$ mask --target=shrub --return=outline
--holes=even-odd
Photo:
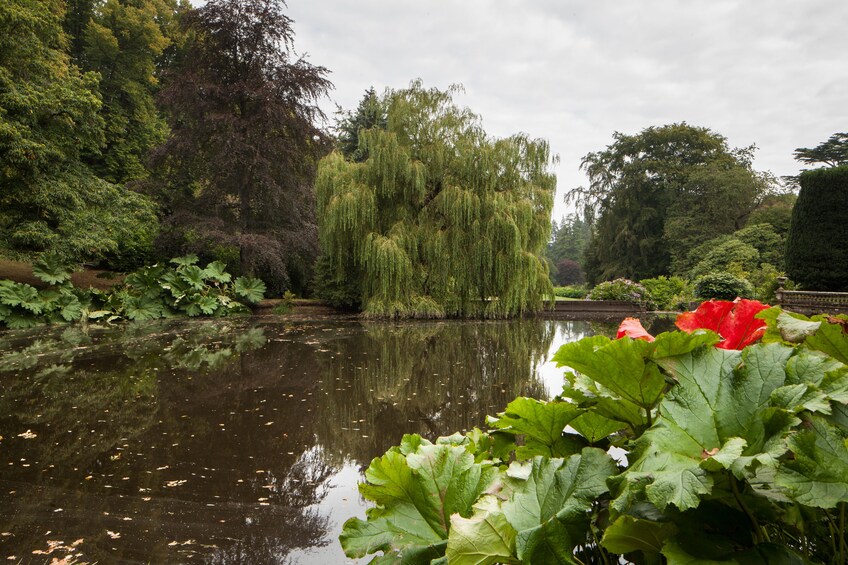
[[[694,292],[696,298],[704,300],[713,299],[732,300],[738,297],[745,298],[753,298],[755,294],[754,288],[747,279],[723,272],[705,274],[696,280]]]
[[[695,278],[710,273],[729,271],[740,273],[759,264],[759,253],[754,246],[734,238],[730,238],[707,250],[704,256],[691,271],[691,276]]]
[[[641,280],[640,282],[648,291],[652,300],[655,304],[656,308],[662,310],[680,310],[687,309],[690,302],[694,301],[694,290],[691,283],[682,277],[676,276],[667,277],[662,276],[654,278]]]
[[[575,286],[562,286],[554,287],[554,294],[556,297],[563,298],[582,299],[586,297],[587,291],[585,287],[581,286]]]
[[[608,281],[600,283],[593,288],[587,297],[592,300],[615,300],[636,303],[648,309],[652,309],[654,305],[649,293],[643,285],[627,279],[620,278],[612,281]]]
[[[799,178],[801,189],[794,208],[786,246],[786,268],[788,275],[805,289],[813,290],[836,291],[848,289],[848,166],[814,170],[802,173]]]
[[[10,280],[0,280],[0,322],[10,329],[19,329],[32,327],[44,323],[77,321],[81,318],[89,300],[88,294],[74,287],[70,280],[71,268],[54,254],[46,254],[33,264],[33,274],[48,286],[40,290],[28,284],[15,282]]]

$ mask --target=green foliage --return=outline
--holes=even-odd
[[[696,279],[694,287],[694,293],[695,297],[703,300],[709,299],[732,300],[738,297],[745,298],[754,298],[755,291],[751,283],[747,280],[727,272],[714,272],[705,274]]]
[[[584,299],[587,294],[587,289],[582,286],[560,286],[554,287],[553,292],[555,297],[578,299]]]
[[[551,266],[551,278],[554,284],[562,285],[581,284],[586,280],[581,263],[587,246],[591,236],[591,218],[587,215],[572,214],[563,218],[561,224],[557,225],[556,221],[553,222],[551,239],[545,251],[545,255]]]
[[[0,37],[0,170],[0,246],[17,254],[33,255],[43,251],[55,252],[72,261],[94,258],[113,252],[136,235],[135,225],[156,223],[152,205],[146,197],[124,190],[96,176],[88,166],[89,157],[98,153],[104,140],[98,77],[95,73],[80,73],[64,52],[67,39],[61,28],[63,5],[60,1],[11,0],[0,4],[0,20],[4,23]]]
[[[671,272],[681,273],[685,271],[684,265],[692,249],[722,234],[729,234],[741,229],[765,196],[771,194],[774,181],[770,176],[757,174],[748,167],[737,165],[729,167],[726,163],[713,163],[693,170],[687,179],[682,192],[674,197],[665,226],[664,234],[671,257]]]
[[[833,167],[848,165],[848,133],[835,133],[826,140],[814,148],[797,148],[794,152],[795,159],[801,162],[809,165],[822,164]]]
[[[47,255],[34,264],[33,273],[50,286],[40,291],[29,285],[6,280],[0,281],[0,321],[10,328],[22,328],[50,322],[71,322],[92,320],[110,322],[119,320],[146,321],[178,315],[199,316],[222,316],[249,311],[244,303],[256,303],[264,297],[265,286],[261,280],[249,277],[240,277],[234,280],[222,262],[212,262],[202,269],[197,265],[198,259],[195,255],[172,259],[173,267],[154,265],[145,267],[127,275],[122,283],[107,291],[77,289],[70,283],[70,272],[66,265],[54,256]]]
[[[654,306],[651,295],[643,285],[627,279],[620,278],[612,281],[608,281],[600,283],[593,288],[586,297],[591,300],[610,300],[623,301],[635,303],[650,309]]]
[[[198,257],[190,255],[170,260],[174,267],[155,265],[143,268],[127,276],[120,287],[100,298],[105,310],[112,310],[111,318],[124,317],[131,320],[148,320],[180,314],[191,316],[220,316],[248,311],[240,300],[250,303],[258,302],[264,296],[265,286],[261,280],[242,276],[233,281],[231,275],[225,271],[225,265],[219,262],[213,262],[202,268],[197,265]]]
[[[792,214],[792,210],[797,199],[797,195],[793,193],[786,193],[784,194],[770,195],[763,199],[759,206],[754,210],[748,218],[746,225],[770,224],[776,233],[785,238],[789,230]]]
[[[119,185],[148,176],[145,162],[149,151],[166,140],[168,130],[166,121],[156,107],[154,97],[158,89],[161,58],[171,41],[166,35],[175,23],[178,3],[174,0],[140,0],[130,3],[119,0],[108,0],[97,4],[80,37],[84,45],[80,66],[87,71],[97,72],[100,76],[99,90],[103,103],[100,112],[104,122],[104,146],[90,161],[93,169],[101,178]]]
[[[685,310],[694,299],[694,288],[690,281],[678,276],[661,276],[650,279],[644,279],[638,282],[645,287],[657,309],[662,310]]]
[[[800,175],[801,190],[793,212],[791,228],[787,239],[786,258],[786,269],[789,276],[807,290],[842,291],[848,289],[848,166],[841,167],[808,171]]]
[[[723,233],[730,233],[742,227],[748,215],[772,189],[772,180],[751,170],[753,147],[731,150],[723,136],[709,130],[680,123],[646,129],[636,135],[614,134],[614,142],[604,150],[587,154],[581,165],[589,177],[589,186],[572,189],[567,198],[596,211],[591,242],[587,248],[585,265],[588,281],[595,282],[620,277],[639,279],[667,274],[681,260],[685,260],[690,249]]]
[[[341,112],[336,128],[338,132],[338,148],[346,159],[356,162],[364,162],[369,156],[367,147],[364,143],[360,143],[360,131],[374,129],[387,129],[387,109],[384,101],[378,97],[373,87],[366,91],[355,112]]]
[[[549,234],[549,222],[555,179],[549,168],[552,162],[547,143],[521,135],[495,140],[484,133],[479,117],[453,103],[454,90],[426,89],[417,81],[407,89],[388,92],[381,102],[387,109],[386,128],[358,129],[358,148],[367,158],[361,162],[351,161],[338,151],[320,161],[317,182],[320,237],[325,257],[320,269],[329,293],[345,297],[361,291],[357,299],[367,315],[384,317],[509,316],[539,309],[551,290],[547,267],[540,255]]]
[[[196,253],[208,260],[221,258],[215,252],[235,249],[230,263],[235,273],[261,277],[275,294],[290,289],[302,293],[312,278],[312,267],[318,254],[314,181],[316,162],[328,150],[329,140],[316,125],[324,118],[318,104],[332,86],[327,78],[328,70],[312,64],[295,53],[293,22],[286,14],[286,4],[278,0],[220,0],[204,4],[180,16],[181,31],[186,36],[175,65],[170,68],[157,99],[169,119],[170,137],[152,153],[153,174],[143,184],[160,198],[164,209],[163,233],[157,240],[158,251],[167,256]]]
[[[740,273],[753,266],[758,264],[759,254],[756,248],[735,238],[729,237],[723,241],[712,246],[713,242],[706,244],[709,249],[698,264],[690,272],[694,279],[708,273],[727,272]]]
[[[848,320],[803,317],[773,308],[760,313],[769,328],[762,341],[737,350],[716,348],[721,336],[709,331],[662,333],[653,342],[595,336],[564,345],[555,356],[556,363],[569,368],[562,395],[548,402],[519,397],[489,423],[491,429],[437,439],[434,444],[418,436],[404,436],[402,443],[371,463],[360,492],[378,505],[368,510],[366,520],[349,519],[340,539],[349,558],[383,551],[370,562],[487,564],[514,563],[742,563],[844,563],[848,539],[843,516],[848,498],[848,418],[848,334],[841,329]],[[623,455],[617,464],[603,451],[615,446]]]
[[[42,323],[61,322],[72,322],[80,320],[90,300],[86,293],[78,290],[70,282],[70,268],[55,255],[45,255],[33,264],[33,274],[48,286],[40,290],[28,284],[4,280],[0,280],[0,322],[10,329],[19,329],[32,327]]]
[[[723,273],[750,281],[754,288],[753,296],[766,301],[773,300],[777,284],[777,277],[782,275],[785,240],[774,228],[771,224],[764,223],[750,225],[730,235],[724,235],[699,246],[690,252],[689,263],[694,265],[688,273],[693,278],[713,273]]]

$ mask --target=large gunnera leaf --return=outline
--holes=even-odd
[[[727,469],[740,478],[747,477],[748,467],[754,464],[773,464],[786,450],[783,440],[795,418],[770,406],[770,395],[786,381],[785,364],[793,352],[792,348],[775,343],[748,347],[744,352],[713,348],[661,360],[660,364],[678,381],[660,404],[658,422],[641,437],[635,451],[637,457],[623,478],[626,484],[614,504],[619,511],[625,511],[634,495],[643,491],[649,501],[662,510],[671,504],[682,510],[698,507],[702,496],[711,494],[714,483],[713,472]]]
[[[71,279],[71,272],[66,263],[54,254],[44,254],[38,260],[33,263],[33,275],[46,283],[53,285],[61,284]]]
[[[393,448],[380,458],[374,459],[366,472],[367,483],[360,484],[360,493],[378,506],[368,510],[366,521],[356,518],[346,521],[340,539],[343,549],[349,557],[361,557],[381,550],[385,556],[375,558],[372,563],[395,562],[413,564],[427,564],[444,556],[452,514],[471,516],[472,506],[497,477],[497,471],[489,464],[475,463],[473,454],[463,445],[452,443],[433,444],[417,436],[405,436],[401,446]]]
[[[454,516],[447,551],[448,563],[484,565],[502,563],[575,564],[574,550],[577,545],[587,542],[589,515],[593,502],[607,491],[606,480],[619,471],[607,452],[594,448],[584,448],[582,452],[565,459],[536,457],[531,461],[523,464],[513,463],[504,480],[509,499],[500,502],[494,497],[488,497],[475,506],[475,513],[470,519]]]
[[[264,298],[264,294],[266,290],[266,284],[261,280],[256,278],[243,276],[236,279],[234,285],[234,290],[237,296],[251,303],[256,303],[260,301]]]
[[[807,506],[822,508],[835,508],[839,502],[848,502],[848,448],[840,431],[820,417],[813,416],[806,424],[805,429],[798,432],[789,439],[789,447],[795,458],[785,462],[780,466],[776,478],[777,485],[792,499]]]
[[[585,411],[571,403],[554,401],[546,402],[524,397],[519,397],[509,403],[505,411],[496,418],[490,417],[487,422],[493,427],[515,436],[520,435],[524,437],[524,445],[516,447],[516,454],[519,459],[528,459],[537,455],[549,457],[564,457],[580,451],[585,445],[585,441],[573,434],[563,434],[565,427]]]
[[[681,332],[659,334],[653,343],[624,337],[615,341],[600,335],[563,345],[552,359],[560,366],[568,366],[578,371],[579,375],[566,373],[567,382],[563,395],[590,406],[595,414],[629,425],[634,431],[646,425],[648,421],[647,415],[661,399],[667,384],[656,363],[659,359],[683,354],[718,343],[719,337],[711,332],[704,331],[689,335]]]

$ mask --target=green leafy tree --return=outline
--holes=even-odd
[[[801,188],[793,213],[786,249],[786,267],[788,275],[805,289],[813,290],[842,291],[848,289],[848,166],[805,171],[799,177]]]
[[[80,67],[84,67],[85,47],[85,39],[84,35],[85,31],[95,14],[96,7],[100,0],[65,0],[65,11],[62,23],[65,33],[68,38],[68,52],[74,64]]]
[[[712,239],[718,234],[732,233],[743,228],[753,212],[761,203],[764,196],[770,193],[775,182],[769,175],[759,175],[745,166],[716,162],[692,169],[679,192],[675,195],[667,216],[664,233],[671,260],[670,271],[684,275],[688,253],[694,248]]]
[[[158,99],[170,116],[171,136],[153,155],[158,174],[149,186],[161,196],[168,216],[160,246],[171,255],[195,252],[227,257],[239,272],[256,274],[266,281],[274,294],[287,289],[302,290],[309,280],[317,252],[313,181],[316,162],[325,151],[325,138],[315,124],[322,114],[316,103],[330,88],[326,70],[294,56],[292,21],[284,13],[282,0],[213,0],[180,18],[188,37],[180,65],[169,78]]]
[[[771,225],[775,232],[785,238],[789,230],[793,207],[797,198],[796,194],[789,192],[790,193],[775,194],[766,196],[760,204],[751,214],[748,218],[747,225],[767,224]]]
[[[848,133],[834,133],[825,141],[813,148],[797,148],[794,152],[795,159],[807,165],[815,165],[820,164],[832,167],[836,167],[848,165]]]
[[[622,276],[637,279],[669,273],[674,258],[685,257],[690,248],[721,233],[729,233],[741,227],[770,184],[765,178],[752,172],[750,168],[753,148],[731,149],[723,136],[709,130],[680,123],[646,129],[636,135],[614,134],[614,142],[604,150],[586,155],[581,165],[589,177],[589,186],[572,189],[568,199],[596,210],[596,224],[586,254],[587,277],[593,282]]]
[[[52,250],[74,260],[92,258],[117,249],[121,241],[132,237],[137,227],[155,221],[151,204],[139,195],[125,192],[96,176],[84,161],[85,155],[97,155],[104,140],[97,74],[79,72],[66,55],[67,38],[62,29],[63,3],[59,1],[11,0],[0,4],[0,178],[0,245],[9,252],[23,254]]]
[[[179,8],[175,0],[108,0],[99,6],[83,32],[84,46],[84,69],[99,73],[101,78],[99,86],[103,104],[100,112],[105,124],[105,144],[100,153],[92,158],[93,167],[100,177],[121,184],[146,176],[147,172],[145,164],[149,151],[165,141],[168,132],[167,123],[155,105],[155,97],[159,84],[157,63],[171,43],[168,34],[173,33]]]
[[[337,151],[320,162],[317,184],[321,244],[336,277],[361,282],[361,302],[367,314],[378,316],[507,316],[538,309],[552,290],[541,252],[548,238],[555,178],[549,169],[552,161],[547,143],[521,135],[493,140],[484,131],[479,117],[453,103],[454,88],[447,91],[426,88],[416,81],[409,88],[386,93],[384,104],[388,110],[386,128],[359,129],[359,146],[368,157],[359,164]]]

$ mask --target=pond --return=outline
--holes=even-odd
[[[117,329],[68,327],[0,334],[0,557],[11,562],[38,563],[70,557],[68,562],[291,563],[309,564],[348,563],[336,540],[344,521],[366,511],[355,487],[368,463],[410,432],[431,438],[484,425],[486,415],[499,412],[518,394],[548,399],[561,387],[561,371],[547,361],[561,344],[595,333],[614,331],[614,325],[575,321],[547,321],[375,323],[349,319],[295,321],[270,317],[207,321],[186,320],[133,325]]]

